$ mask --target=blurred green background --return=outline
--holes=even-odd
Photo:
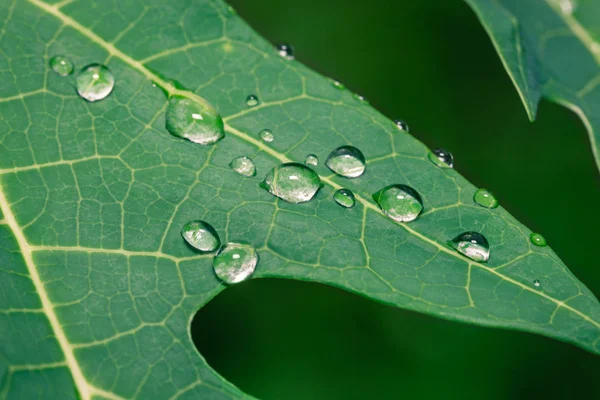
[[[543,100],[536,123],[529,122],[519,98],[490,41],[471,10],[460,0],[419,1],[415,0],[229,0],[241,16],[262,35],[274,43],[286,42],[294,45],[296,58],[324,75],[338,79],[350,89],[365,95],[372,105],[391,118],[402,118],[410,125],[411,133],[430,147],[445,147],[454,154],[456,169],[476,185],[490,189],[510,213],[533,230],[541,232],[566,264],[596,295],[600,294],[600,264],[597,257],[600,220],[600,176],[595,167],[585,127],[572,112]],[[460,324],[385,306],[336,289],[309,283],[275,280],[253,280],[227,289],[197,314],[192,326],[193,336],[201,353],[216,370],[244,391],[262,399],[350,399],[445,398],[476,399],[539,398],[564,399],[587,393],[590,398],[600,398],[600,359],[568,344],[529,334]]]

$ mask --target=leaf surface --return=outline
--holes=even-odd
[[[550,248],[534,247],[529,240],[530,231],[501,208],[489,210],[472,203],[475,188],[453,170],[438,168],[427,159],[427,148],[376,111],[297,62],[284,59],[221,2],[195,0],[171,2],[144,0],[117,2],[69,0],[56,4],[33,0],[15,0],[0,2],[0,213],[0,320],[0,396],[6,398],[247,398],[208,366],[190,340],[189,325],[195,312],[225,288],[212,272],[212,256],[195,253],[180,237],[180,228],[191,219],[210,221],[224,241],[247,241],[255,246],[261,258],[254,276],[308,280],[336,286],[387,304],[462,322],[528,331],[570,342],[595,353],[600,353],[600,305],[591,292],[573,276]],[[171,136],[165,129],[166,96],[161,87],[170,95],[201,96],[218,109],[225,119],[226,137],[214,146],[202,146]],[[297,205],[284,203],[257,186],[263,175],[281,162],[301,161],[311,152],[322,160],[316,169],[325,185],[312,201]],[[116,76],[114,93],[99,102],[87,103],[75,94],[73,76],[61,77],[47,68],[50,57],[65,54],[79,69],[92,62],[105,63]],[[405,225],[385,217],[371,198],[371,194],[392,183],[408,184],[420,192],[426,209],[418,219]],[[322,165],[332,148],[349,144],[360,148],[368,160],[364,176],[351,180],[335,176]],[[492,246],[489,264],[471,262],[446,245],[447,240],[472,229],[485,235]],[[259,176],[244,179],[227,166],[238,155],[253,158]],[[355,191],[357,206],[346,210],[333,202],[332,193],[343,186]],[[267,127],[276,137],[271,143],[261,142],[257,133]],[[249,108],[244,101],[250,93],[258,96],[260,104]],[[189,91],[169,86],[170,79]]]

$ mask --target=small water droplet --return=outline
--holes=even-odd
[[[402,120],[398,119],[394,121],[398,129],[405,132],[409,132],[409,126]]]
[[[217,250],[220,245],[220,240],[216,231],[209,223],[199,220],[186,222],[181,231],[181,235],[187,242],[190,245],[196,249],[205,252],[211,252]]]
[[[259,134],[260,138],[265,142],[269,143],[273,141],[274,140],[274,136],[271,130],[267,129],[264,129],[259,132]]]
[[[227,5],[226,10],[229,16],[230,15],[237,15],[237,11],[232,6],[228,6]]]
[[[476,191],[473,198],[476,203],[481,206],[486,208],[493,209],[498,207],[498,202],[494,195],[485,189],[481,188]]]
[[[338,190],[334,193],[333,197],[337,204],[343,207],[348,208],[352,208],[355,204],[355,197],[352,191],[348,189],[343,188]]]
[[[536,287],[540,287],[541,285],[541,284],[540,280],[536,279],[533,281],[533,285]]]
[[[76,88],[79,95],[86,100],[90,102],[93,102],[101,100],[107,97],[113,90],[115,82],[114,76],[110,70],[106,66],[98,64],[90,64],[82,69],[79,73],[76,79]]]
[[[305,164],[311,166],[317,166],[319,162],[318,158],[316,155],[312,154],[308,154],[305,159]]]
[[[246,102],[247,106],[252,107],[253,107],[259,104],[258,96],[251,94],[246,98]]]
[[[213,268],[218,278],[224,283],[229,285],[241,282],[249,278],[254,272],[259,259],[258,254],[252,245],[244,243],[227,243],[219,249],[213,260]]]
[[[54,56],[50,61],[50,66],[54,72],[61,76],[67,76],[73,72],[73,66],[72,62],[63,56]]]
[[[338,81],[332,79],[331,82],[332,85],[336,88],[340,90],[344,90],[346,89],[345,85]]]
[[[418,192],[409,186],[401,184],[393,184],[384,188],[372,195],[373,198],[377,203],[383,212],[392,219],[399,222],[410,222],[417,218],[419,214],[423,211],[423,202]]]
[[[354,99],[363,104],[368,104],[368,100],[363,96],[359,94],[354,94],[353,97]]]
[[[438,148],[433,150],[429,152],[428,157],[433,163],[439,167],[444,168],[453,168],[453,157],[451,153],[446,150],[442,148]]]
[[[204,145],[209,145],[215,143],[224,137],[224,125],[221,117],[217,111],[208,103],[194,100],[190,98],[178,95],[170,96],[166,116],[166,128],[172,135],[186,139],[192,142]]]
[[[359,149],[353,146],[341,146],[332,151],[326,160],[325,165],[332,171],[341,176],[348,178],[355,178],[361,176],[364,172],[366,167],[364,154]]]
[[[547,246],[547,244],[546,240],[541,234],[537,233],[531,233],[530,236],[530,241],[536,246],[543,247]]]
[[[278,44],[276,47],[278,52],[280,56],[288,60],[294,60],[295,56],[294,57],[294,52],[292,46],[285,44],[281,43],[283,44]]]
[[[245,156],[241,156],[234,159],[229,164],[232,170],[243,176],[247,177],[251,177],[256,175],[256,168],[253,160]]]
[[[318,174],[310,168],[301,163],[285,163],[274,168],[268,173],[263,181],[260,185],[263,189],[289,203],[301,203],[311,200],[321,187],[321,182]]]
[[[464,232],[448,242],[448,244],[462,254],[474,261],[479,262],[487,262],[490,256],[490,250],[488,241],[483,235],[477,232]]]

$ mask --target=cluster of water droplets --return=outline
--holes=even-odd
[[[86,66],[81,69],[75,78],[75,87],[77,92],[80,97],[90,102],[95,102],[106,98],[112,91],[115,85],[115,78],[111,71],[105,65],[94,63]],[[50,59],[49,64],[51,69],[57,74],[63,77],[73,74],[74,69],[74,64],[67,58],[60,55],[56,55]]]

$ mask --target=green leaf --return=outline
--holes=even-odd
[[[476,13],[490,37],[523,102],[530,120],[534,121],[540,99],[544,97],[563,105],[573,111],[580,117],[589,133],[594,158],[600,170],[600,5],[594,0],[465,0]]]
[[[16,0],[0,2],[0,320],[0,398],[247,398],[211,369],[197,352],[189,336],[189,323],[195,312],[225,288],[212,271],[212,256],[195,253],[180,236],[181,227],[190,220],[203,219],[215,227],[223,241],[247,241],[257,248],[260,258],[254,278],[302,279],[334,285],[384,303],[453,320],[538,333],[572,343],[594,353],[600,353],[600,304],[589,290],[574,277],[549,247],[534,247],[529,240],[530,231],[501,208],[486,209],[472,202],[476,189],[452,169],[438,168],[427,157],[428,149],[369,106],[297,62],[284,59],[220,1],[133,0],[122,2],[67,0],[55,5],[37,0]],[[165,127],[166,96],[181,95],[212,104],[224,117],[225,137],[213,146],[202,146],[169,134]],[[311,152],[322,160],[316,169],[325,185],[313,200],[300,204],[285,204],[258,186],[263,176],[280,162],[301,161]],[[74,75],[61,76],[51,70],[49,60],[56,55],[65,55],[78,70],[91,63],[105,63],[115,76],[115,89],[106,99],[89,104],[76,95]],[[425,210],[413,223],[397,223],[384,216],[370,196],[380,189],[395,183],[413,186],[422,197]],[[322,163],[333,148],[351,143],[367,156],[365,175],[351,180],[335,176]],[[479,231],[490,241],[491,255],[487,265],[470,261],[445,243],[465,231]],[[257,177],[241,177],[227,165],[239,155],[254,159]],[[332,201],[333,193],[344,186],[356,194],[356,205],[348,210]],[[259,131],[273,130],[273,142],[260,141]],[[260,104],[248,108],[245,98],[254,93]]]

